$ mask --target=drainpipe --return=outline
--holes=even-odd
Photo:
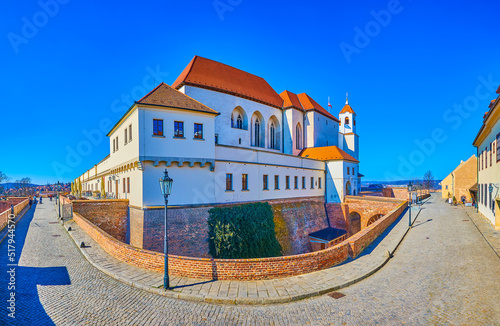
[[[480,190],[479,181],[479,149],[480,148],[476,147],[477,153],[476,152],[477,162],[477,183],[476,200],[476,211],[478,214],[478,208],[479,204],[478,199],[477,193],[478,194]]]

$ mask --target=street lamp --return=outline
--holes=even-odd
[[[412,185],[411,180],[408,185],[409,199],[408,204],[409,202],[409,227],[411,227],[411,215],[412,193]]]
[[[165,208],[165,218],[164,225],[165,223],[164,236],[164,288],[166,291],[169,287],[168,264],[168,244],[167,231],[168,227],[167,218],[167,214],[168,196],[170,195],[173,181],[168,175],[167,169],[165,169],[163,178],[160,178],[159,181],[162,194],[164,196]]]

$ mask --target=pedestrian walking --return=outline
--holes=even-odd
[[[42,204],[42,196],[40,196],[40,204]]]
[[[33,201],[31,195],[29,198],[29,208],[31,209]]]

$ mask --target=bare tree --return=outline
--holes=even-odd
[[[431,189],[433,189],[433,185],[434,177],[431,171],[429,169],[424,175],[424,180],[423,182],[425,187],[430,190]]]
[[[9,178],[6,174],[1,171],[0,172],[0,184],[7,182],[9,179]],[[4,192],[4,187],[0,185],[0,194],[3,194]]]
[[[31,183],[31,179],[28,177],[26,177],[19,180],[20,185],[20,189],[23,196],[26,196],[28,192],[28,189]]]

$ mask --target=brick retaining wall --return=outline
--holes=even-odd
[[[349,256],[356,257],[394,222],[408,206],[407,202],[402,203],[387,214],[382,218],[367,227],[346,240],[349,244]]]
[[[14,215],[16,216],[20,213],[21,213],[24,208],[28,206],[29,202],[29,198],[25,197],[17,197],[15,198],[10,198],[6,201],[2,201],[2,206],[3,210],[0,210],[0,223],[0,230],[4,230],[2,229],[7,226],[8,221],[8,217],[11,212],[11,204],[15,205],[14,206]]]
[[[116,200],[76,200],[72,201],[73,207],[73,211],[78,213],[83,216],[95,225],[109,234],[116,239],[124,242],[127,240],[128,206],[128,199],[118,199]]]
[[[323,197],[311,197],[307,198],[299,198],[272,200],[268,201],[273,212],[276,236],[282,247],[284,255],[302,254],[311,251],[308,234],[328,226],[325,210]],[[194,257],[210,258],[208,246],[208,226],[207,221],[209,216],[208,211],[213,207],[220,207],[237,205],[246,203],[239,203],[235,204],[226,204],[185,207],[168,207],[168,229],[169,251],[176,255]],[[163,252],[164,222],[164,209],[151,209],[143,210],[139,208],[130,207],[130,244],[137,247],[159,252]]]
[[[349,255],[356,257],[389,226],[397,219],[407,206],[406,201],[379,220],[369,226],[364,230],[349,238],[341,243],[329,248],[314,252],[289,256],[254,259],[221,259],[197,258],[169,255],[169,270],[172,275],[203,279],[236,280],[260,280],[286,277],[308,273],[330,267],[340,263],[347,259]],[[104,250],[116,258],[135,266],[162,273],[164,261],[163,254],[148,250],[136,248],[117,240],[74,211],[73,220],[97,242],[101,245]]]
[[[290,256],[254,259],[221,259],[197,258],[169,255],[169,272],[173,275],[204,279],[235,280],[258,280],[278,278],[308,273],[330,267],[344,261],[348,256],[348,243],[344,242],[333,247],[320,251],[298,255]],[[158,272],[163,272],[163,254],[148,250],[133,247],[115,239],[74,211],[73,217],[74,221],[97,242],[101,245],[104,250],[116,258],[135,266]]]

